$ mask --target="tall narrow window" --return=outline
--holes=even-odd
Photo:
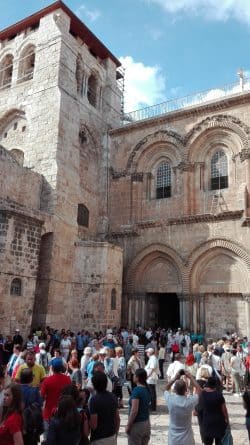
[[[91,74],[88,80],[88,86],[87,95],[89,103],[94,107],[97,107],[97,90],[98,84],[96,76],[93,74]]]
[[[218,150],[218,151],[214,153],[211,159],[211,189],[214,190],[218,190],[226,188],[228,188],[228,162],[227,157],[224,151],[222,150]]]
[[[29,45],[28,47],[24,48],[20,56],[19,66],[18,73],[18,82],[22,82],[30,80],[33,78],[35,63],[35,49],[34,45]]]
[[[77,222],[79,226],[88,227],[89,227],[89,211],[87,207],[83,204],[78,204],[78,211],[77,218]]]
[[[16,278],[12,280],[11,284],[10,293],[11,295],[20,296],[22,295],[22,283],[21,279],[17,278]]]
[[[13,57],[10,53],[3,58],[3,59],[0,64],[0,88],[8,88],[11,86],[13,69]]]
[[[111,310],[116,310],[116,290],[114,287],[111,292]]]
[[[162,162],[158,168],[157,170],[156,185],[156,199],[161,199],[171,197],[171,168],[168,162]]]

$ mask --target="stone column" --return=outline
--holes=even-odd
[[[242,296],[245,302],[245,306],[246,322],[246,326],[247,330],[246,334],[248,338],[248,342],[250,338],[250,294],[246,294]]]
[[[206,329],[205,322],[205,294],[204,296],[203,294],[199,296],[199,331],[204,334],[205,334]]]

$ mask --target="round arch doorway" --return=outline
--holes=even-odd
[[[180,269],[181,269],[180,261],[173,251],[166,246],[161,245],[155,246],[150,246],[143,251],[135,259],[128,275],[129,291],[129,301],[128,322],[131,327],[139,324],[145,327],[150,326],[160,326],[168,328],[177,328],[180,324],[180,305],[178,295],[182,295],[182,281]]]
[[[170,328],[173,329],[177,329],[180,325],[180,306],[178,297],[176,293],[147,293],[147,297],[148,303],[147,305],[148,309],[148,315],[146,323],[149,327],[157,327],[159,326],[166,329]]]

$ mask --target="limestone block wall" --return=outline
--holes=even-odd
[[[246,335],[247,331],[246,303],[245,302],[241,295],[213,294],[209,294],[205,296],[206,319],[206,334],[208,338],[218,338],[225,334],[227,331],[232,332],[238,332],[240,336]]]
[[[74,275],[74,282],[72,290],[72,300],[71,305],[68,309],[71,325],[76,329],[83,328],[93,330],[104,329],[110,326],[119,326],[121,322],[121,300],[122,278],[122,249],[105,242],[93,243],[87,242],[78,242],[75,248]],[[111,304],[112,294],[115,301],[113,305]]]
[[[0,328],[4,334],[13,333],[15,328],[19,328],[24,334],[28,334],[31,324],[34,301],[34,297],[36,282],[41,233],[41,221],[18,213],[18,207],[15,211],[13,204],[12,209],[6,210],[0,210],[0,261],[1,265],[0,280],[0,303],[1,307]],[[11,283],[14,278],[19,278],[21,281],[21,295],[11,295]]]

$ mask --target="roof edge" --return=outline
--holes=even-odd
[[[118,68],[121,64],[120,62],[111,52],[92,32],[71,10],[63,1],[58,0],[53,3],[42,9],[25,18],[10,26],[0,31],[0,42],[20,32],[26,28],[35,24],[36,22],[50,13],[58,9],[62,9],[71,19],[71,31],[75,32],[79,37],[84,39],[89,48],[98,56],[102,59],[109,58],[115,63]]]

